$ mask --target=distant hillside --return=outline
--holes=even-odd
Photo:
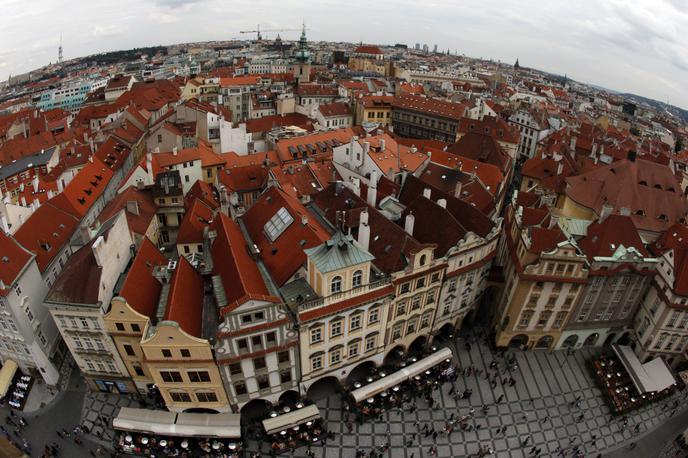
[[[634,94],[624,93],[620,95],[627,99],[635,101],[637,103],[643,103],[648,105],[660,111],[665,111],[681,119],[685,122],[688,122],[688,111],[678,107],[659,101]]]

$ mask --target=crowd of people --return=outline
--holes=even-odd
[[[624,414],[661,399],[669,396],[677,390],[675,384],[666,389],[658,392],[639,393],[628,372],[616,356],[612,356],[602,353],[599,358],[592,360],[592,368],[594,377],[604,394],[608,405],[613,414],[618,415]]]
[[[121,453],[152,457],[156,456],[179,457],[230,458],[237,458],[242,456],[242,442],[231,439],[190,438],[166,436],[152,436],[148,434],[142,434],[131,432],[120,432],[116,438],[116,450]]]

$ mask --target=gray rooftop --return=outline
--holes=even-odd
[[[333,234],[331,239],[316,247],[303,250],[321,273],[326,273],[357,265],[374,260],[374,256],[368,252],[364,250],[354,241],[352,236],[343,234],[340,230]]]

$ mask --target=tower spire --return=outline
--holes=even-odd
[[[58,51],[58,63],[61,64],[62,64],[63,60],[63,56],[62,37],[62,33],[60,33],[60,41]]]

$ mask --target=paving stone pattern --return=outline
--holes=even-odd
[[[437,457],[460,457],[475,454],[481,446],[493,449],[497,457],[521,458],[530,456],[529,451],[533,446],[541,448],[541,457],[558,456],[558,447],[567,448],[578,444],[586,456],[593,456],[636,439],[640,435],[658,426],[670,416],[671,408],[663,409],[664,401],[629,414],[628,427],[622,428],[622,419],[611,420],[610,412],[588,369],[587,362],[599,353],[601,349],[581,349],[568,356],[565,351],[554,352],[509,350],[517,360],[517,368],[504,373],[505,361],[495,356],[486,344],[473,341],[469,352],[465,349],[465,340],[459,339],[452,345],[457,362],[462,366],[485,370],[495,358],[500,363],[501,377],[513,377],[517,382],[514,387],[503,386],[499,382],[494,390],[484,376],[460,375],[456,383],[457,390],[472,389],[471,399],[455,401],[448,393],[452,386],[448,383],[433,393],[438,405],[430,409],[424,399],[419,398],[415,412],[393,410],[384,413],[382,422],[369,421],[361,425],[354,424],[352,433],[347,432],[342,402],[339,396],[331,396],[317,402],[329,430],[335,432],[335,438],[328,441],[325,447],[313,446],[317,457],[336,458],[354,458],[358,449],[369,453],[373,446],[381,446],[389,442],[391,448],[383,455],[392,458],[428,458],[430,446],[437,444]],[[91,434],[102,441],[112,441],[111,419],[122,406],[138,406],[138,401],[125,396],[101,393],[86,393],[81,419],[91,430]],[[441,431],[452,412],[456,418],[469,414],[469,408],[475,408],[472,431],[455,430],[450,437],[440,432],[436,442],[418,432],[417,422]],[[306,457],[305,447],[282,456]],[[263,456],[269,456],[269,444],[262,444]],[[570,405],[581,395],[580,409]],[[254,451],[258,449],[258,444],[251,440],[248,447]],[[109,419],[107,426],[97,419],[103,415]],[[413,445],[406,446],[413,433],[417,433]],[[490,406],[486,415],[480,409],[484,403]],[[641,424],[639,435],[633,432],[633,426]],[[504,435],[496,431],[503,426],[508,427]],[[503,393],[505,399],[499,404],[494,403]],[[530,437],[527,447],[521,446],[526,437]],[[591,438],[594,433],[597,437],[594,446]],[[585,418],[577,422],[581,413]]]
[[[468,388],[474,390],[470,400],[459,400],[457,404],[449,393],[451,384],[446,384],[433,394],[439,405],[431,410],[423,399],[419,399],[416,412],[386,412],[381,422],[369,422],[355,426],[351,435],[347,432],[341,400],[335,396],[318,401],[321,413],[327,420],[328,429],[336,433],[335,438],[327,442],[326,447],[313,447],[317,457],[338,458],[355,457],[357,449],[369,453],[373,446],[382,446],[389,441],[390,449],[383,455],[395,458],[417,458],[430,456],[429,449],[436,443],[438,457],[460,457],[476,454],[481,446],[493,449],[496,457],[526,458],[534,445],[541,449],[541,456],[558,456],[558,447],[569,448],[578,444],[585,455],[593,457],[607,449],[625,443],[638,436],[632,429],[636,424],[641,423],[640,434],[654,428],[669,417],[671,409],[664,410],[665,401],[628,414],[628,427],[622,428],[622,419],[610,421],[611,415],[587,368],[587,361],[602,350],[596,349],[581,349],[568,356],[564,350],[552,353],[537,351],[509,351],[516,356],[517,368],[502,376],[512,376],[517,382],[514,387],[503,386],[499,382],[494,390],[483,376],[460,376],[456,384],[459,391]],[[450,436],[440,433],[435,443],[432,438],[418,433],[413,446],[405,444],[418,430],[414,423],[428,424],[441,431],[452,412],[458,417],[469,414],[470,407],[475,409],[472,431],[455,430]],[[458,339],[458,352],[454,349],[460,365],[464,367],[472,366],[485,371],[493,359],[498,359],[503,372],[504,360],[494,356],[490,348],[482,343],[473,342],[470,351],[465,350],[464,341]],[[305,457],[305,448],[284,456]],[[570,405],[578,396],[582,396],[580,408]],[[481,407],[484,403],[490,406],[487,414],[482,414]],[[505,435],[496,431],[503,426],[508,426]],[[494,403],[502,393],[505,397],[499,405]],[[527,447],[521,445],[526,436],[530,437]],[[591,438],[594,433],[597,437],[594,446]],[[582,421],[577,421],[581,414],[585,415]],[[262,451],[269,450],[266,444]]]

